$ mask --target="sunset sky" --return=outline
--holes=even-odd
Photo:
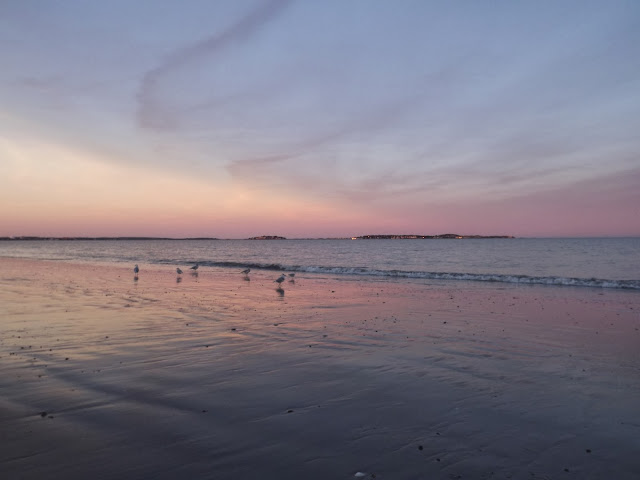
[[[589,236],[640,235],[640,2],[635,0],[464,1],[286,0],[181,1],[141,0],[1,0],[0,5],[0,236],[145,236],[241,238],[258,235],[317,237],[391,233],[511,234],[518,236]]]

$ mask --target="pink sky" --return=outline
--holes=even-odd
[[[149,21],[149,12],[135,3],[112,6],[74,0],[32,8],[26,1],[0,7],[3,68],[0,74],[0,236],[137,236],[245,238],[251,236],[328,237],[391,233],[437,234],[442,233],[530,236],[640,236],[640,96],[640,64],[628,59],[640,57],[640,5],[632,2],[545,4],[544,8],[515,2],[494,9],[485,5],[417,2],[399,7],[385,3],[254,1],[214,2],[187,9],[168,3]]]

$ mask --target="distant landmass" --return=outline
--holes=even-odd
[[[181,238],[159,237],[50,237],[28,236],[17,236],[15,237],[0,237],[0,241],[13,241],[17,240],[34,241],[81,241],[104,240],[187,240],[219,240],[219,238],[211,237],[197,237]],[[447,233],[448,234],[430,235],[394,234],[353,236],[355,237],[324,238],[328,239],[374,240],[379,239],[480,239],[503,238],[517,238],[509,235],[492,235],[488,236],[478,235],[463,235]],[[274,235],[263,235],[249,238],[246,240],[287,240],[286,237]],[[306,238],[310,240],[314,238]]]
[[[249,240],[286,240],[286,237],[278,236],[266,235],[268,236],[263,236],[251,237],[247,239]]]
[[[71,241],[115,240],[218,240],[218,238],[208,237],[173,238],[167,237],[50,237],[28,236],[17,236],[13,237],[0,237],[0,241],[20,240],[41,241],[54,241],[58,240]]]
[[[359,239],[477,239],[500,238],[515,238],[514,236],[504,235],[493,235],[489,236],[477,235],[463,235],[447,233],[448,234],[430,235],[411,235],[401,234],[379,235],[367,235],[350,238],[354,240]]]

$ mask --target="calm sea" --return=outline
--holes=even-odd
[[[357,276],[372,278],[424,279],[582,286],[586,287],[640,289],[640,238],[599,238],[557,239],[488,239],[368,240],[168,240],[0,241],[0,256],[66,261],[153,264],[161,265],[186,266],[197,263],[202,266],[229,269],[246,268],[340,276]]]

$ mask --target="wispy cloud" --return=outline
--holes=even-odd
[[[137,96],[138,103],[137,116],[139,127],[160,130],[170,129],[176,125],[176,116],[181,114],[166,107],[158,93],[158,88],[167,74],[215,54],[236,42],[248,39],[257,31],[270,21],[277,17],[289,4],[292,0],[269,0],[242,17],[226,29],[190,46],[178,49],[169,55],[166,60],[144,74]]]

